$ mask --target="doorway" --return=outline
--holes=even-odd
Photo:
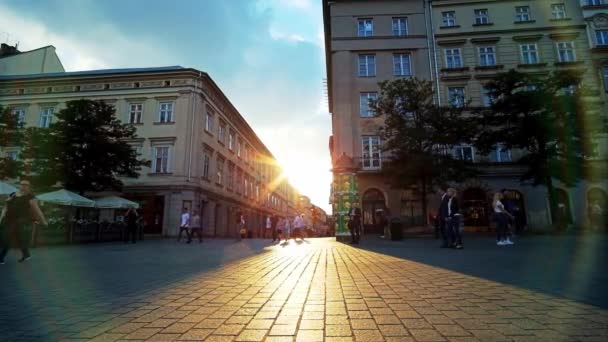
[[[376,189],[370,189],[363,195],[362,208],[364,232],[367,234],[383,234],[383,228],[378,224],[376,212],[380,210],[386,210],[386,205],[385,198],[382,192]]]

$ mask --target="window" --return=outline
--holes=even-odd
[[[558,59],[561,62],[574,62],[575,60],[574,42],[561,42],[556,44],[557,45]]]
[[[491,107],[495,100],[496,100],[495,97],[490,94],[488,89],[484,87],[483,89],[482,87],[482,103],[484,107]]]
[[[249,180],[247,175],[245,175],[244,180],[244,196],[247,197],[249,196]]]
[[[230,162],[228,166],[227,184],[227,188],[231,191],[234,187],[234,164]]]
[[[138,124],[142,123],[143,104],[141,103],[131,103],[129,106],[129,112],[128,123],[133,124]]]
[[[511,151],[503,146],[499,145],[491,152],[490,157],[490,161],[496,163],[512,162],[511,161]]]
[[[392,21],[392,27],[393,35],[396,36],[406,36],[408,33],[407,22],[407,18],[403,17],[399,17],[401,18],[393,18]]]
[[[156,146],[154,148],[153,169],[155,173],[169,173],[170,169],[169,170],[170,146]]]
[[[12,161],[14,161],[18,160],[19,155],[18,151],[10,151],[6,152],[6,158]]]
[[[239,138],[237,138],[236,151],[238,157],[240,158],[241,156],[241,139]]]
[[[15,116],[17,120],[17,124],[21,125],[25,124],[25,118],[26,112],[24,108],[15,108],[12,110],[12,114]]]
[[[523,22],[530,21],[530,10],[529,6],[518,6],[520,7],[516,7],[516,22]]]
[[[142,154],[143,149],[142,145],[132,145],[132,148],[136,155],[136,157],[140,157]]]
[[[479,50],[479,55],[480,65],[483,66],[495,66],[496,64],[496,59],[495,48],[493,47],[480,47]]]
[[[600,46],[604,46],[608,45],[608,30],[600,30],[596,31],[596,37],[597,45]]]
[[[226,124],[222,121],[221,120],[218,126],[218,141],[222,143],[223,145],[225,142],[225,136]]]
[[[465,103],[465,91],[464,87],[449,87],[448,90],[448,99],[450,104],[457,107],[463,107]]]
[[[462,59],[461,56],[461,52],[459,48],[455,49],[445,49],[446,63],[447,68],[459,68],[463,67]]]
[[[604,84],[605,91],[608,92],[608,65],[604,65],[602,69],[602,73]]]
[[[480,25],[488,24],[489,23],[489,19],[488,10],[486,9],[476,9],[474,10],[475,18],[475,24]]]
[[[359,76],[366,77],[376,76],[376,64],[375,55],[359,55]]]
[[[527,64],[537,64],[539,61],[536,44],[524,44],[520,46],[521,50],[522,58],[522,63]]]
[[[366,92],[360,94],[360,116],[363,117],[373,117],[376,113],[372,110],[374,109],[369,108],[369,101],[372,100],[376,100],[377,98],[377,93],[375,92]]]
[[[230,129],[228,140],[228,147],[230,151],[232,151],[234,146],[234,132],[231,130]]]
[[[371,19],[359,19],[358,22],[358,36],[361,37],[365,37],[372,36],[373,34],[373,20]]]
[[[40,113],[40,118],[39,127],[44,128],[49,128],[51,123],[52,123],[52,119],[54,114],[54,107],[43,107]]]
[[[224,159],[223,159],[219,157],[217,159],[217,178],[216,180],[217,184],[222,185],[223,185],[223,180],[224,174],[223,176],[224,168]]]
[[[236,176],[236,192],[240,194],[242,191],[243,176],[242,171],[241,169],[237,169]]]
[[[207,132],[212,133],[213,131],[214,122],[213,114],[211,113],[207,113],[205,119],[205,129]]]
[[[459,160],[463,160],[469,162],[474,162],[474,152],[473,147],[465,145],[461,145],[454,148],[454,158]]]
[[[450,11],[446,12],[442,12],[442,26],[449,27],[456,26],[455,17],[455,12],[453,11]]]
[[[411,54],[400,53],[402,54],[394,54],[393,56],[394,76],[411,76]]]
[[[551,5],[552,17],[554,19],[562,19],[566,18],[566,15],[565,6],[562,2],[562,4],[553,4]]]
[[[362,138],[362,163],[363,169],[381,169],[381,162],[380,139],[378,136],[366,136]]]
[[[173,122],[173,102],[162,102],[160,103],[159,112],[159,119],[158,119],[160,123],[168,123]]]
[[[586,3],[586,5],[590,6],[594,6],[601,5],[603,4],[603,0],[587,0]]]
[[[209,152],[205,151],[203,157],[203,172],[202,177],[207,180],[209,180],[210,170],[210,157],[211,159]]]

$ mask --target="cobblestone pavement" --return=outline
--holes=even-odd
[[[30,265],[15,265],[11,259],[0,272],[3,282],[0,292],[0,339],[8,341],[61,340],[125,341],[130,340],[166,341],[181,340],[229,341],[560,341],[608,341],[608,310],[593,306],[413,261],[353,247],[325,239],[312,239],[302,242],[264,248],[266,241],[235,243],[212,241],[199,245],[178,245],[173,242],[149,242],[131,247],[111,246],[83,246],[36,250]],[[117,261],[123,262],[104,268],[105,263]]]

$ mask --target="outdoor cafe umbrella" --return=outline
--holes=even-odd
[[[95,207],[103,209],[114,209],[139,208],[139,204],[121,197],[115,196],[108,196],[96,199],[95,200]]]
[[[82,207],[94,207],[95,203],[94,201],[64,189],[56,191],[42,194],[36,196],[37,199],[42,202],[50,203],[67,206]]]
[[[18,191],[18,189],[11,185],[0,181],[0,196],[6,195],[10,195],[11,194]]]

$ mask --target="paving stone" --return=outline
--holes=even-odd
[[[236,341],[252,341],[250,342],[264,341],[265,336],[268,332],[268,330],[243,330],[236,339]]]
[[[179,337],[179,340],[190,340],[199,341],[203,340],[214,332],[214,329],[190,329],[190,330],[183,334]]]
[[[385,340],[379,330],[354,330],[355,339],[357,342],[361,341],[362,342],[374,342],[385,341]]]
[[[341,324],[343,325],[329,325],[325,327],[326,336],[331,337],[345,337],[352,336],[352,333],[350,325],[346,324]]]

